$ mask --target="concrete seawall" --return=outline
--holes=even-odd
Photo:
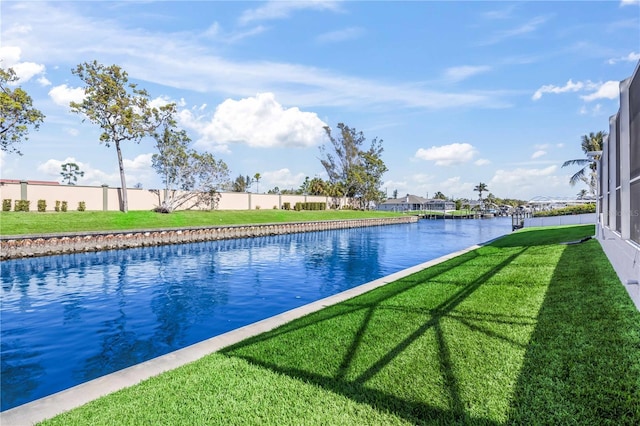
[[[404,216],[402,217],[322,221],[221,226],[209,227],[195,227],[128,231],[96,232],[11,236],[0,237],[0,260],[4,260],[20,258],[129,248],[221,240],[237,238],[245,238],[284,234],[387,225],[413,223],[418,221],[418,216]]]

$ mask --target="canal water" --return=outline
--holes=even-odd
[[[511,218],[475,220],[421,220],[416,223],[143,248],[13,260],[1,262],[1,411],[14,407],[297,307],[438,257],[511,232]]]

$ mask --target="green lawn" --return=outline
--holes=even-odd
[[[399,216],[400,214],[391,212],[336,210],[314,211],[272,210],[256,210],[222,211],[177,211],[170,214],[163,214],[150,211],[131,211],[127,213],[117,212],[90,211],[48,212],[44,213],[32,212],[0,212],[0,236],[87,231],[108,231],[142,229],[172,228],[196,226],[209,226],[287,222],[386,217]]]
[[[560,244],[594,234],[593,225],[558,228],[532,228],[513,233],[488,245],[339,304],[324,309],[191,363],[100,399],[43,423],[49,425],[408,425],[415,424],[506,425],[640,425],[640,317],[596,240],[570,245]]]

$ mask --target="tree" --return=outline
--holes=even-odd
[[[325,196],[328,195],[328,187],[326,182],[322,179],[318,177],[315,177],[309,181],[308,189],[308,193],[311,195]]]
[[[68,185],[74,185],[77,181],[78,177],[84,176],[84,171],[80,171],[80,167],[75,163],[71,162],[72,163],[66,163],[61,165],[62,170],[60,174],[61,174],[63,181],[66,180]]]
[[[38,130],[45,117],[42,112],[32,106],[32,99],[24,90],[19,87],[12,90],[8,86],[17,81],[18,77],[12,68],[4,69],[0,67],[0,150],[6,152],[14,152],[19,155],[23,155],[15,145],[23,140],[27,140],[29,127],[32,126],[34,130]]]
[[[351,128],[343,123],[338,123],[340,134],[337,138],[333,136],[330,128],[326,125],[324,128],[330,142],[330,148],[321,145],[320,150],[322,155],[321,162],[327,173],[334,194],[338,193],[345,197],[359,198],[361,207],[368,207],[368,203],[383,198],[380,188],[382,184],[382,175],[388,170],[381,158],[382,150],[382,140],[373,139],[370,148],[365,151],[361,148],[367,139],[362,132],[357,132],[355,128]]]
[[[582,166],[583,167],[570,177],[570,185],[573,186],[580,181],[584,182],[589,188],[590,194],[596,196],[597,184],[597,168],[596,163],[600,156],[595,154],[593,158],[576,159],[565,161],[562,166],[563,167],[574,165]],[[581,137],[581,150],[587,155],[591,152],[595,152],[602,151],[603,141],[608,134],[602,130],[596,133],[590,133]]]
[[[261,175],[260,173],[256,173],[254,176],[254,180],[256,183],[256,193],[259,193],[259,181],[261,177]]]
[[[577,199],[581,200],[585,199],[588,193],[589,192],[585,189],[581,189],[578,193],[577,195]]]
[[[395,188],[392,194],[393,199],[397,199],[398,197],[398,190],[396,189]]]
[[[438,191],[434,194],[434,199],[439,199],[444,200],[448,199],[446,197],[442,192]]]
[[[184,130],[178,130],[170,123],[166,123],[162,134],[155,134],[157,153],[152,156],[152,166],[161,177],[165,187],[165,196],[161,207],[163,211],[169,212],[177,209],[190,202],[194,205],[203,205],[214,206],[219,196],[219,189],[228,184],[229,174],[227,165],[221,160],[216,160],[211,153],[201,153],[189,148],[190,139]]]
[[[382,176],[388,170],[381,158],[382,149],[381,141],[374,139],[370,149],[361,153],[362,160],[360,164],[354,167],[355,175],[355,180],[358,184],[358,192],[356,195],[360,200],[360,208],[368,209],[372,203],[378,203],[384,200],[384,193],[380,188],[382,184]]]
[[[130,141],[138,143],[146,136],[152,136],[156,129],[164,122],[170,120],[175,110],[175,104],[169,104],[159,108],[150,107],[148,93],[142,89],[138,89],[136,84],[128,83],[128,74],[117,65],[106,66],[95,62],[79,64],[72,72],[80,78],[85,84],[85,96],[82,102],[70,102],[72,112],[84,115],[91,122],[100,126],[103,131],[99,140],[108,147],[113,143],[116,149],[122,189],[122,212],[128,212],[127,190],[121,148],[121,142]]]
[[[481,202],[482,200],[482,192],[484,192],[488,191],[488,188],[486,184],[481,182],[476,186],[474,187],[474,191],[477,191],[479,194],[479,198]]]
[[[232,191],[235,192],[246,192],[249,187],[251,182],[249,176],[242,176],[242,174],[239,174],[233,182],[232,185]]]

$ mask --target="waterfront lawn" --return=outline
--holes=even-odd
[[[156,213],[152,211],[131,211],[127,213],[116,211],[90,211],[80,212],[76,211],[60,212],[0,212],[0,235],[18,235],[92,231],[113,231],[143,229],[174,228],[196,226],[212,226],[246,224],[273,223],[327,220],[355,219],[400,216],[400,214],[391,212],[340,210],[308,211],[273,210],[245,210],[233,211],[225,210],[203,211],[178,211],[168,214]]]
[[[578,425],[640,425],[640,316],[595,239],[568,245],[559,243],[579,240],[594,233],[593,225],[556,228],[523,229],[478,249],[237,344],[185,366],[110,395],[43,423],[47,425],[210,424],[247,425],[323,424],[328,425],[472,424],[489,425],[573,424]]]

